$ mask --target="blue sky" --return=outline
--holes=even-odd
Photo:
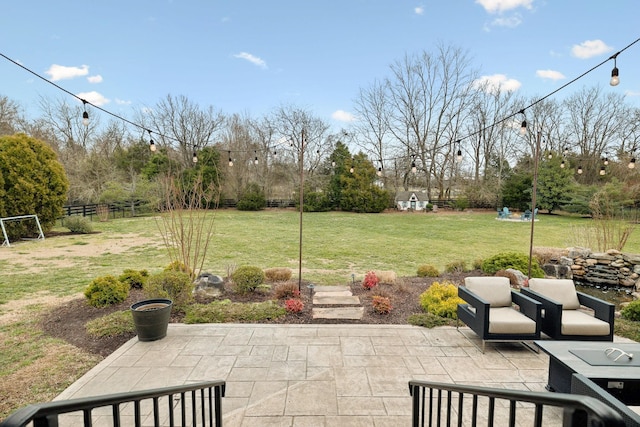
[[[636,0],[444,0],[437,1],[375,0],[170,0],[48,1],[3,1],[0,31],[0,52],[73,93],[116,114],[132,118],[134,111],[152,106],[168,94],[183,95],[202,106],[212,105],[226,114],[239,113],[259,117],[284,104],[305,108],[338,129],[356,118],[353,104],[359,90],[389,75],[389,65],[410,53],[435,52],[438,44],[465,49],[482,79],[490,79],[528,97],[544,96],[640,38],[640,2]],[[38,97],[75,100],[8,61],[0,57],[0,94],[18,102],[30,117],[39,116]],[[556,95],[560,99],[585,86],[600,85],[605,89],[626,94],[633,105],[640,106],[640,41],[617,57],[621,84],[613,89],[608,83],[613,65],[612,60]]]

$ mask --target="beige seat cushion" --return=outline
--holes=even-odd
[[[508,278],[504,277],[467,277],[465,280],[465,287],[470,291],[486,301],[489,302],[491,307],[510,307],[512,304],[510,283]]]
[[[520,312],[510,307],[498,307],[489,309],[489,333],[498,334],[533,334],[536,330],[536,323],[531,319],[527,317]]]
[[[573,280],[567,279],[549,279],[531,278],[529,281],[529,286],[530,290],[537,292],[562,305],[563,310],[573,310],[578,309],[580,305]]]
[[[564,335],[578,335],[597,336],[608,335],[610,332],[610,326],[608,323],[594,317],[580,310],[563,310],[562,314],[561,329],[561,333]]]

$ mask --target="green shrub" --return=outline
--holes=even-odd
[[[435,206],[431,203],[427,203],[425,207],[425,211],[430,212],[432,212],[434,207]]]
[[[410,315],[407,319],[408,323],[415,326],[419,326],[429,328],[440,326],[452,326],[455,322],[451,319],[446,318],[435,315],[431,313],[420,313]]]
[[[440,274],[438,270],[435,266],[429,265],[420,265],[417,270],[417,276],[420,277],[438,277]]]
[[[175,260],[165,267],[164,271],[172,271],[183,272],[187,274],[187,275],[191,275],[192,272],[191,269],[186,266],[183,262],[176,260]]]
[[[62,165],[58,160],[56,154],[52,148],[44,142],[23,134],[0,136],[0,217],[28,214],[37,214],[43,233],[48,232],[63,214],[63,207],[68,197],[67,191],[69,187],[69,183]],[[39,230],[35,221],[13,221],[5,223],[5,230],[10,240],[25,236],[34,237],[39,235]]]
[[[469,202],[467,198],[462,197],[460,198],[455,200],[452,204],[454,209],[459,211],[463,211],[469,207]]]
[[[187,304],[192,301],[192,294],[194,287],[190,277],[187,273],[181,271],[167,270],[150,276],[144,284],[143,289],[148,298],[167,298],[173,301],[174,305],[178,307],[183,307]]]
[[[482,269],[482,265],[483,261],[482,259],[475,259],[472,264],[472,269],[476,270],[480,270]]]
[[[273,301],[268,301],[257,303],[235,303],[228,300],[217,301],[207,304],[192,304],[185,308],[185,315],[184,320],[185,324],[204,323],[252,322],[276,319],[286,315],[286,309],[280,306]]]
[[[621,315],[623,319],[634,321],[640,321],[640,300],[635,300],[625,305],[621,310]]]
[[[142,289],[144,284],[148,278],[149,274],[147,270],[141,270],[125,269],[122,274],[118,278],[118,280],[129,285],[130,289]]]
[[[119,336],[134,332],[135,328],[132,315],[130,310],[123,310],[121,311],[117,311],[101,317],[92,320],[86,323],[85,327],[88,335],[96,338],[107,337],[112,337]]]
[[[69,229],[72,233],[83,234],[88,234],[93,232],[93,228],[91,222],[85,217],[78,215],[72,215],[64,218],[64,226]]]
[[[482,271],[493,276],[498,270],[505,270],[510,268],[518,270],[526,275],[528,274],[529,256],[524,254],[513,252],[503,252],[486,259],[482,263]],[[535,258],[532,259],[531,277],[538,278],[544,278],[544,272]]]
[[[108,275],[106,276],[98,277],[91,281],[84,293],[90,305],[97,307],[102,307],[122,302],[128,297],[129,291],[129,286],[121,282],[113,276]]]
[[[425,311],[441,317],[457,319],[457,305],[465,302],[457,294],[457,288],[454,284],[445,282],[441,283],[435,281],[429,288],[420,295],[420,304]]]
[[[240,197],[238,201],[236,206],[238,210],[249,211],[256,211],[264,209],[266,206],[266,199],[264,195],[264,191],[260,188],[258,184],[252,183],[245,188]]]
[[[331,201],[327,193],[323,192],[307,191],[305,189],[304,198],[304,212],[326,212],[331,210]]]
[[[239,266],[234,272],[231,277],[232,280],[235,284],[236,290],[240,293],[245,293],[254,291],[259,286],[265,282],[265,274],[262,269],[254,266]]]
[[[461,273],[467,271],[466,262],[462,260],[459,261],[454,261],[450,262],[445,265],[445,271],[449,273]]]

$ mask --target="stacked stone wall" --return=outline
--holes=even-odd
[[[625,254],[613,249],[603,253],[592,252],[588,249],[580,248],[568,248],[567,255],[542,266],[546,275],[559,278],[571,278],[577,284],[601,288],[623,289],[633,292],[640,288],[640,254]]]

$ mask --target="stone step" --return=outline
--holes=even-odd
[[[350,287],[346,286],[334,286],[318,285],[314,287],[314,291],[315,293],[322,292],[347,292],[351,293]]]
[[[359,297],[355,296],[336,295],[332,295],[332,293],[327,293],[322,295],[314,294],[313,303],[315,305],[359,305],[360,303]]]
[[[313,319],[330,319],[353,320],[359,320],[363,317],[364,307],[333,307],[331,308],[312,308],[312,315]]]

